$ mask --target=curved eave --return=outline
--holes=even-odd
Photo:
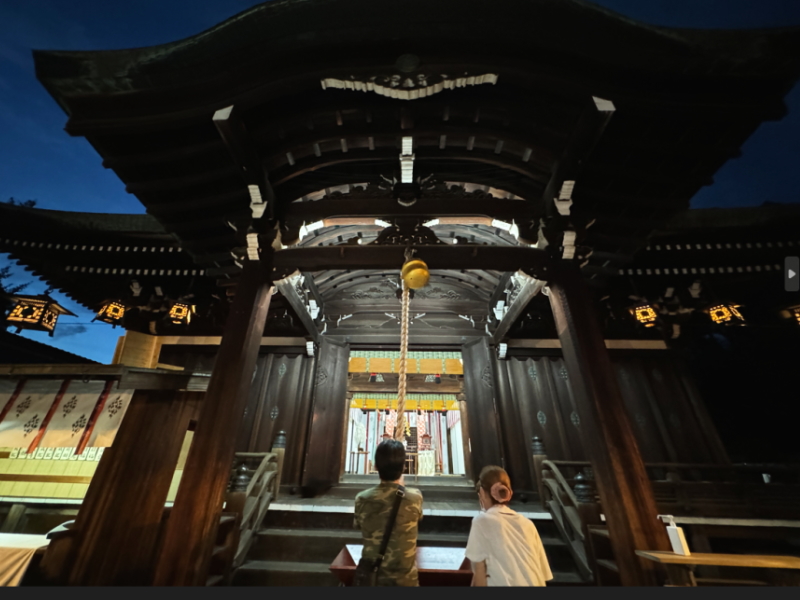
[[[180,41],[146,48],[93,52],[35,51],[37,75],[69,113],[70,100],[97,94],[117,94],[111,103],[125,104],[124,96],[157,90],[172,96],[175,109],[185,102],[199,109],[191,95],[200,83],[224,89],[246,73],[271,77],[275,87],[291,85],[291,73],[314,71],[334,73],[345,63],[355,68],[373,62],[390,68],[399,54],[414,52],[422,57],[439,56],[438,66],[468,63],[481,66],[543,63],[542,59],[555,53],[591,82],[598,67],[627,75],[636,70],[658,82],[670,74],[676,77],[710,76],[754,77],[764,82],[771,77],[796,77],[800,45],[796,28],[749,31],[693,30],[656,27],[637,22],[588,3],[571,0],[436,0],[411,0],[383,4],[378,13],[372,0],[286,0],[265,3],[235,16],[206,31]],[[227,68],[221,73],[215,68],[224,62]]]
[[[784,115],[783,98],[800,74],[800,28],[759,31],[706,31],[661,28],[640,24],[590,4],[573,0],[410,0],[376,5],[373,0],[290,0],[263,3],[191,38],[149,48],[94,52],[34,52],[37,76],[69,115],[68,132],[85,136],[128,188],[200,264],[213,267],[204,257],[223,255],[240,244],[233,227],[249,220],[249,200],[241,172],[232,160],[210,118],[216,110],[234,104],[277,196],[276,217],[287,204],[321,188],[396,176],[401,136],[415,137],[415,174],[502,188],[529,202],[531,218],[541,214],[541,196],[593,95],[613,102],[617,110],[594,152],[584,161],[575,191],[573,213],[586,222],[596,220],[586,239],[600,257],[630,254],[688,202],[763,121]],[[322,78],[463,75],[497,74],[497,83],[448,90],[410,102],[357,91],[322,89]],[[591,258],[592,276],[616,269],[617,263]],[[406,53],[420,57],[420,66],[402,71],[396,61]],[[220,274],[237,273],[231,258],[221,264]]]

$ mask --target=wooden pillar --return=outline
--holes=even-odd
[[[342,451],[345,440],[345,427],[350,405],[346,397],[349,360],[349,344],[340,345],[323,337],[320,344],[315,379],[311,424],[302,480],[302,494],[307,497],[319,495],[338,483],[343,464]]]
[[[203,409],[199,418],[181,482],[166,528],[163,546],[155,577],[155,585],[204,585],[218,526],[235,449],[236,437],[248,399],[271,297],[270,286],[262,266],[256,261],[247,261],[242,272],[206,393]]]
[[[469,426],[467,404],[464,399],[459,399],[458,403],[460,416],[461,435],[462,447],[464,461],[465,477],[471,481],[476,482],[477,474],[473,473],[471,450],[469,442]]]
[[[105,451],[99,463],[68,539],[52,541],[43,562],[54,562],[47,573],[56,583],[85,586],[148,585],[152,579],[158,541],[165,504],[183,442],[191,420],[197,416],[203,395],[197,392],[179,392],[171,390],[141,390],[135,392],[112,446]]]
[[[546,510],[545,502],[543,468],[543,463],[547,458],[546,450],[543,440],[537,436],[533,436],[531,446],[532,452],[534,477],[536,484],[536,490],[539,496],[539,500],[543,508]]]
[[[462,346],[462,354],[464,365],[464,389],[469,415],[467,432],[471,449],[473,475],[477,478],[484,467],[490,465],[496,465],[505,467],[503,457],[503,446],[498,417],[496,397],[496,381],[488,338],[479,338]]]
[[[591,300],[591,295],[576,264],[563,264],[551,277],[549,296],[581,423],[585,425],[585,447],[592,462],[604,515],[609,528],[611,542],[623,585],[659,585],[659,576],[654,565],[649,565],[634,554],[636,549],[671,550],[664,525],[657,519],[657,508],[653,493],[623,401],[621,393]]]

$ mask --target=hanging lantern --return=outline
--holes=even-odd
[[[787,308],[779,312],[780,316],[786,319],[790,319],[799,326],[800,324],[800,305],[796,305]]]
[[[729,324],[731,325],[744,324],[745,320],[741,313],[737,310],[741,305],[721,304],[710,308],[707,311],[712,321],[717,324]]]
[[[121,324],[126,311],[126,307],[121,301],[106,301],[92,321],[98,320],[110,324],[114,327]]]
[[[424,287],[429,282],[430,274],[426,263],[418,259],[413,259],[406,262],[403,266],[401,272],[401,276],[407,288],[414,290]]]
[[[634,316],[638,323],[642,324],[645,328],[653,327],[655,324],[658,316],[656,311],[650,304],[643,304],[638,306],[637,306],[630,309],[631,314]]]
[[[16,325],[18,334],[22,329],[45,331],[52,337],[56,324],[59,315],[64,314],[71,316],[78,316],[60,305],[47,294],[33,296],[12,295],[11,299],[17,302],[6,319],[8,324]]]
[[[189,305],[181,303],[174,303],[170,309],[169,314],[169,318],[172,323],[178,325],[189,324],[191,319],[191,314],[194,308]]]

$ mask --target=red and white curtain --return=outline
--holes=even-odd
[[[109,385],[102,381],[29,380],[22,383],[6,380],[0,380],[0,447],[29,448],[34,439],[40,438],[37,448],[52,448],[77,447],[83,438],[88,435],[87,447],[107,447],[111,445],[130,402],[134,390],[120,390],[115,388],[116,382]]]
[[[394,432],[396,426],[397,420],[397,410],[391,410],[385,421],[385,433],[391,438],[393,438]]]
[[[423,412],[417,415],[416,419],[417,435],[418,440],[421,440],[422,436],[426,435],[427,429],[427,424],[428,412]]]

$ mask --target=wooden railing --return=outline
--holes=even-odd
[[[740,464],[732,465],[665,463],[646,463],[646,468],[660,513],[674,515],[689,526],[694,522],[705,527],[695,538],[697,543],[707,544],[706,531],[713,527],[722,528],[740,527],[749,529],[748,535],[756,528],[772,531],[777,538],[784,534],[789,519],[800,519],[800,466],[765,464]],[[601,579],[601,571],[614,569],[606,527],[601,515],[602,509],[595,489],[593,471],[589,462],[548,460],[540,439],[534,439],[533,452],[536,479],[543,507],[550,511],[556,526],[567,545],[583,577]],[[697,550],[708,552],[706,547]],[[770,533],[762,531],[765,538]]]
[[[236,453],[231,480],[212,553],[206,581],[207,586],[229,585],[236,570],[243,562],[256,536],[270,504],[278,495],[285,440],[279,436],[271,453]],[[40,566],[43,581],[53,584],[62,582],[65,560],[77,532],[73,529],[53,534],[48,553]],[[171,512],[171,508],[165,508],[162,519],[161,536]],[[160,547],[160,541],[155,546]]]
[[[553,461],[545,460],[541,462],[541,475],[542,505],[551,512],[554,522],[562,538],[566,543],[582,577],[587,580],[593,577],[593,562],[587,551],[588,525],[601,524],[600,507],[594,496],[594,489],[582,473],[571,474],[568,479]]]
[[[216,545],[213,552],[207,582],[209,586],[230,584],[235,572],[241,565],[254,541],[271,502],[277,497],[279,492],[282,449],[267,453],[236,453],[230,487],[227,494]]]

